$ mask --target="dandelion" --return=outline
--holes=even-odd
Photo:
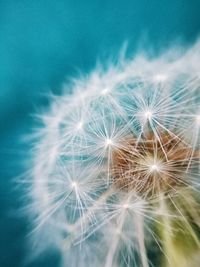
[[[39,134],[33,149],[33,160],[32,177],[30,193],[32,198],[31,212],[35,214],[33,235],[42,237],[46,228],[48,238],[43,238],[46,247],[53,245],[59,249],[63,260],[63,266],[80,267],[88,266],[115,267],[127,266],[144,267],[156,266],[171,267],[189,267],[199,266],[200,262],[199,252],[200,246],[199,236],[200,216],[199,207],[200,201],[199,197],[200,123],[200,81],[198,63],[200,56],[195,46],[180,57],[170,60],[167,55],[153,60],[139,57],[132,60],[121,59],[117,65],[95,70],[89,77],[75,80],[71,83],[72,93],[53,98],[50,111],[40,116],[44,126],[38,129]],[[195,52],[196,58],[192,56]]]

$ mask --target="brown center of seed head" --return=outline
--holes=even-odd
[[[134,191],[143,196],[153,196],[158,194],[161,192],[167,192],[176,190],[178,186],[183,186],[187,184],[185,177],[187,172],[192,168],[193,161],[197,156],[197,152],[194,152],[191,147],[184,142],[181,138],[163,131],[159,136],[152,133],[149,133],[137,140],[133,137],[126,138],[118,148],[114,148],[112,152],[111,169],[111,173],[114,185],[119,189],[127,191]]]

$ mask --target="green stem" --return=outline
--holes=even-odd
[[[159,230],[162,242],[163,253],[165,254],[162,266],[165,267],[193,267],[200,266],[200,260],[196,264],[194,261],[200,250],[200,244],[196,233],[194,229],[189,216],[189,212],[185,206],[178,205],[178,203],[182,203],[180,199],[164,199],[163,196],[160,200],[160,208],[162,211],[162,215],[160,219],[160,223]]]

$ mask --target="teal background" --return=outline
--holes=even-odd
[[[19,216],[18,211],[25,201],[22,197],[24,193],[23,185],[17,188],[13,178],[25,171],[23,164],[28,155],[29,144],[20,141],[22,136],[31,133],[34,123],[31,114],[48,106],[44,95],[51,91],[57,94],[61,94],[61,85],[67,78],[78,75],[79,71],[87,74],[96,64],[97,60],[103,61],[107,56],[117,55],[124,42],[128,42],[128,52],[133,54],[143,50],[152,54],[156,54],[178,43],[188,47],[198,38],[200,29],[200,1],[196,0],[106,0],[28,0],[0,0],[0,165],[0,256],[0,267],[19,267],[23,266],[36,267],[44,266],[51,267],[59,267],[59,259],[56,252],[52,252],[28,264],[24,264],[28,252],[26,242],[30,227],[30,223],[26,217]]]

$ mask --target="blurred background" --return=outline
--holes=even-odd
[[[98,60],[104,60],[108,56],[117,55],[124,42],[128,42],[128,50],[132,55],[140,51],[147,51],[154,55],[178,43],[187,47],[194,43],[199,36],[200,28],[200,18],[199,14],[200,0],[92,0],[0,0],[0,165],[0,267],[19,267],[23,266],[36,267],[44,266],[55,267],[59,266],[59,258],[56,252],[51,252],[47,255],[42,256],[30,263],[24,263],[28,252],[27,245],[27,240],[30,229],[30,223],[26,217],[18,215],[18,211],[23,204],[22,198],[24,193],[22,186],[17,188],[14,179],[25,171],[23,163],[28,154],[29,144],[21,142],[22,137],[31,133],[35,123],[32,116],[37,111],[43,109],[47,106],[46,96],[50,91],[60,95],[63,82],[71,76],[75,76],[80,72],[87,75],[95,66]]]

